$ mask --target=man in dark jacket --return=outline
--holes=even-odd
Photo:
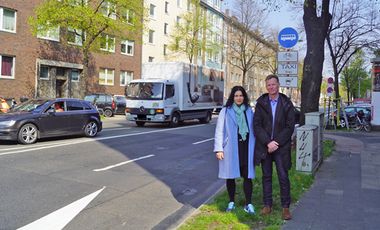
[[[283,208],[282,217],[285,220],[290,220],[292,217],[289,209],[290,201],[290,184],[288,176],[288,171],[291,167],[291,139],[294,129],[295,121],[294,106],[287,96],[279,92],[279,78],[275,75],[268,75],[265,80],[268,93],[264,94],[257,99],[254,118],[254,131],[256,136],[255,155],[255,165],[259,165],[261,162],[262,172],[263,195],[264,207],[261,211],[261,215],[267,215],[271,213],[273,200],[272,195],[272,183],[273,161],[275,162],[277,172],[279,180],[281,197],[281,204]]]

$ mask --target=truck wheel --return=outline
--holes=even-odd
[[[136,125],[139,127],[143,127],[145,124],[145,122],[143,121],[136,121]]]
[[[107,117],[112,117],[113,115],[113,114],[112,110],[108,109],[107,109],[105,110],[104,111],[104,115]]]
[[[170,127],[177,127],[179,123],[180,117],[178,113],[174,113],[171,118],[171,120],[169,124]]]
[[[206,124],[210,122],[211,120],[211,112],[207,112],[206,116],[203,118],[199,119],[200,123],[202,124]]]

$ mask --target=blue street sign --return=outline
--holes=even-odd
[[[298,34],[296,30],[290,27],[286,27],[279,32],[278,38],[279,44],[285,48],[290,48],[294,46],[295,46],[298,41]]]

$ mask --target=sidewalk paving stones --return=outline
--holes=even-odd
[[[324,139],[333,139],[336,143],[335,152],[330,158],[325,159],[320,169],[317,171],[314,184],[293,208],[293,219],[285,224],[282,229],[286,230],[325,229],[323,230],[335,229],[333,230],[348,229],[380,229],[380,138],[380,132],[364,133],[343,133],[339,132],[333,133],[324,133]]]

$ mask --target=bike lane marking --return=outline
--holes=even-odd
[[[207,139],[200,141],[192,143],[194,145],[200,144],[206,142],[214,140],[214,138],[210,138],[208,139]]]
[[[164,132],[168,131],[185,129],[198,127],[205,126],[205,124],[200,124],[202,125],[194,125],[186,127],[181,127],[164,129],[148,131],[144,132],[133,133],[117,135],[104,137],[95,138],[89,139],[85,139],[76,141],[72,141],[65,143],[58,144],[54,144],[46,146],[38,147],[40,146],[34,147],[29,147],[29,149],[25,149],[6,152],[0,153],[0,156],[28,152],[58,147],[83,143],[90,142],[106,140],[110,139],[121,138],[125,137],[142,135],[147,134]],[[23,148],[25,147],[21,147],[19,148]]]

